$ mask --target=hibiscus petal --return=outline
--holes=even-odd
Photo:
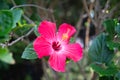
[[[43,56],[47,56],[52,52],[51,45],[47,40],[46,42],[46,39],[40,36],[41,37],[37,37],[34,42],[33,45],[33,47],[36,52],[38,56],[38,58],[42,58]]]
[[[69,40],[72,35],[76,32],[76,30],[72,25],[65,23],[64,23],[60,25],[58,32],[58,37],[61,39],[65,40]]]
[[[61,54],[54,53],[50,55],[49,61],[49,65],[56,71],[61,72],[65,72],[65,65],[66,61],[65,63],[66,59],[65,55]]]
[[[38,32],[45,38],[49,40],[50,40],[54,39],[56,32],[56,24],[49,21],[42,21],[38,28]]]
[[[76,62],[77,61],[81,60],[83,56],[83,54],[82,47],[77,43],[73,43],[75,44],[70,44],[66,45],[63,53],[67,56],[66,57],[71,59]]]

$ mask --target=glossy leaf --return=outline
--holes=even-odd
[[[107,47],[106,40],[106,35],[103,33],[101,34],[94,39],[92,45],[90,46],[88,56],[89,54],[90,59],[94,62],[102,63],[106,63],[106,64],[110,62],[114,56],[115,55],[113,50],[111,50]]]
[[[24,12],[20,9],[15,9],[11,11],[13,16],[13,28],[17,27],[16,26],[16,22],[17,24],[19,20],[20,20],[23,13]]]
[[[9,52],[7,48],[4,48],[0,47],[0,60],[9,64],[14,64],[15,62],[15,60],[13,58],[12,53]]]
[[[28,45],[25,49],[22,55],[22,58],[25,59],[37,59],[37,57],[36,53],[35,53],[33,48],[33,44],[32,43]]]

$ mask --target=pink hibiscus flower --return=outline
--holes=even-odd
[[[56,32],[56,24],[49,21],[45,21],[41,22],[41,23],[38,28],[38,32],[39,32],[41,36],[37,37],[34,42],[33,45],[34,49],[38,56],[38,58],[41,58],[45,56],[50,56],[49,61],[48,61],[50,66],[56,71],[60,72],[64,72],[65,70],[66,58],[72,59],[72,60],[76,62],[77,61],[81,60],[81,59],[83,55],[81,46],[77,43],[69,43],[70,38],[76,31],[74,27],[68,24],[64,23],[61,25],[60,26],[58,32]]]

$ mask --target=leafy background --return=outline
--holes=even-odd
[[[120,51],[119,53],[120,47],[120,23],[119,25],[120,17],[119,12],[120,6],[120,1],[118,0],[66,0],[62,1],[58,0],[0,0],[0,80],[120,80]],[[83,41],[84,45],[83,47],[84,51],[84,56],[82,60],[76,63],[72,61],[67,61],[66,69],[66,73],[59,73],[54,71],[48,66],[47,62],[47,58],[39,59],[37,59],[37,57],[33,49],[32,43],[37,36],[39,36],[38,32],[37,31],[37,27],[42,20],[48,20],[54,22],[59,26],[60,24],[65,22],[74,25],[77,30],[77,32],[71,40],[71,43],[75,41],[79,38]],[[92,44],[90,44],[91,42],[92,40]]]

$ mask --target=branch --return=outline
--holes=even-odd
[[[34,28],[32,28],[28,33],[23,36],[20,37],[10,43],[5,43],[7,44],[0,43],[0,46],[4,47],[9,46],[11,46],[24,38],[28,36],[33,32]]]
[[[83,12],[81,12],[79,19],[76,25],[77,32],[74,37],[74,39],[76,39],[80,31],[83,18]]]
[[[16,4],[14,0],[11,0],[11,1],[13,4],[14,6],[9,10],[12,10],[16,8],[25,7],[35,7],[39,9],[43,10],[47,12],[50,12],[51,13],[51,17],[54,22],[55,22],[55,19],[53,13],[55,12],[51,9],[47,9],[43,7],[39,6],[35,4],[29,4],[17,5]],[[46,17],[48,15],[46,12]]]
[[[82,0],[84,7],[87,13],[89,18],[90,18],[92,22],[95,26],[96,28],[97,26],[97,25],[96,21],[92,18],[91,18],[89,10],[87,4],[86,0]]]
[[[35,7],[45,11],[51,12],[52,14],[53,10],[47,9],[37,5],[33,4],[25,4],[21,5],[16,5],[10,9],[12,10],[16,8],[25,7]]]
[[[120,2],[118,3],[113,7],[108,15],[108,17],[112,17],[115,12],[115,11],[119,9]]]
[[[28,33],[18,38],[10,43],[4,43],[6,44],[0,43],[0,46],[4,47],[9,46],[11,46],[24,38],[30,35],[34,30],[34,28],[33,28],[29,31],[28,32]],[[25,15],[22,16],[30,23],[34,25],[36,25],[34,22]],[[14,0],[11,0],[14,6],[15,5],[16,6],[16,2],[15,4]],[[15,7],[11,8],[13,9],[17,7]]]
[[[101,22],[106,18],[108,14],[106,14],[106,11],[109,7],[110,6],[109,3],[110,5],[110,0],[107,0],[107,1],[103,10],[105,11],[105,13],[104,11],[101,15],[100,13],[101,17],[100,17],[102,21]]]

